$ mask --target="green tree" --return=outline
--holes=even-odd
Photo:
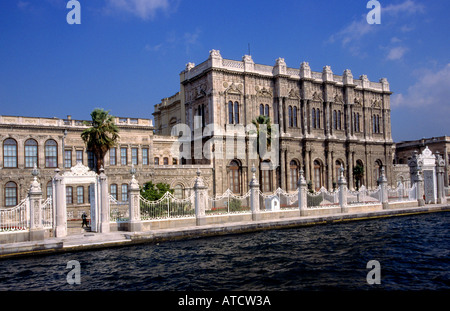
[[[144,184],[140,191],[141,195],[146,199],[150,201],[155,201],[160,199],[166,192],[170,192],[172,195],[175,191],[169,187],[171,186],[165,183],[157,183],[155,186],[152,181],[149,181]]]
[[[252,120],[252,124],[255,125],[256,129],[258,148],[259,151],[259,137],[260,133],[264,132],[266,133],[267,145],[269,148],[271,145],[271,136],[272,130],[271,125],[271,121],[270,117],[261,115],[256,118],[257,119]],[[261,125],[265,125],[266,126],[265,130]],[[254,134],[254,132],[250,132],[250,134]]]
[[[362,179],[364,176],[364,166],[363,166],[359,164],[353,168],[353,175],[355,179],[356,183],[356,189],[358,190],[360,186],[360,183]]]
[[[96,108],[91,113],[92,122],[86,122],[85,125],[90,125],[92,126],[82,132],[81,137],[85,143],[87,150],[93,152],[97,162],[96,165],[96,171],[98,174],[104,163],[104,157],[111,147],[115,146],[119,138],[118,129],[114,121],[114,117],[108,113],[110,112],[102,109]]]

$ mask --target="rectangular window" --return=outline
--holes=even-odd
[[[76,162],[79,163],[83,163],[83,150],[76,150]]]
[[[93,152],[89,151],[87,152],[88,160],[88,167],[92,170],[96,169],[95,168],[95,157]]]
[[[117,199],[117,185],[115,184],[111,184],[110,187],[110,194],[116,201]]]
[[[83,186],[78,186],[77,189],[77,203],[79,204],[83,204],[84,202],[84,190]]]
[[[73,202],[73,188],[70,186],[66,186],[66,204],[72,204]]]
[[[159,165],[159,157],[155,157],[154,160],[154,165]]]
[[[143,148],[142,151],[142,163],[143,165],[147,165],[149,164],[148,153],[149,149],[147,148]]]
[[[65,150],[64,157],[64,167],[67,168],[71,168],[72,166],[72,151],[70,150]]]
[[[4,155],[4,167],[13,168],[17,167],[17,145],[9,144],[4,144],[4,151],[3,149]]]
[[[164,165],[168,165],[169,163],[169,159],[166,157],[163,158],[163,163]]]
[[[127,165],[127,149],[126,147],[122,147],[123,148],[120,148],[121,164],[122,165]]]
[[[109,163],[111,166],[116,165],[116,149],[117,148],[113,147],[111,149],[110,147],[109,155],[110,163]]]
[[[138,163],[138,148],[131,148],[132,164],[137,165]]]
[[[128,185],[126,184],[122,184],[121,189],[121,193],[122,195],[121,200],[124,202],[128,201]]]
[[[57,166],[57,146],[55,145],[46,145],[45,148],[45,155],[46,167],[49,168],[56,168]]]

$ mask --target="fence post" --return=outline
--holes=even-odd
[[[378,182],[380,186],[380,200],[382,204],[382,208],[384,209],[388,209],[389,205],[388,198],[387,184],[387,180],[385,176],[385,170],[383,166],[381,169],[381,175],[378,180]]]
[[[203,179],[202,179],[200,170],[198,168],[197,173],[197,177],[194,184],[195,201],[195,205],[196,225],[199,226],[204,225],[206,224],[205,211],[207,198],[206,195],[207,188],[204,184]]]
[[[260,208],[259,195],[259,191],[258,191],[260,186],[258,181],[256,177],[256,169],[254,165],[253,165],[251,170],[252,174],[252,178],[249,184],[250,190],[250,200],[252,215],[252,221],[256,221],[261,219]]]
[[[134,165],[130,171],[131,175],[132,173],[132,178],[128,188],[129,194],[128,198],[129,208],[129,224],[128,231],[136,232],[137,231],[141,231],[142,227],[140,211],[140,192],[139,185],[135,177],[135,172]]]
[[[108,180],[103,167],[101,167],[100,170],[99,180],[100,186],[100,232],[105,233],[110,232],[110,211],[109,197],[108,184]]]
[[[437,194],[437,203],[440,204],[446,204],[447,200],[444,187],[444,173],[445,161],[439,153],[440,152],[436,152],[436,164]]]
[[[410,160],[409,158],[408,164],[410,168],[411,182],[416,185],[416,198],[418,202],[418,206],[423,206],[425,205],[425,201],[423,197],[424,193],[424,185],[421,166],[423,165],[423,161],[419,156],[417,151],[415,151],[412,156]]]
[[[338,181],[339,191],[339,202],[341,209],[341,213],[347,213],[348,211],[347,198],[347,184],[346,180],[344,176],[344,169],[342,165],[341,164],[340,172],[340,176]]]
[[[307,183],[304,177],[304,172],[302,168],[299,173],[300,173],[300,176],[297,184],[298,186],[298,203],[300,212],[300,216],[306,216],[307,206]]]
[[[30,226],[29,237],[30,241],[42,240],[45,238],[42,220],[42,192],[41,187],[37,179],[39,172],[35,163],[32,173],[34,179],[31,185],[29,192],[30,221]]]

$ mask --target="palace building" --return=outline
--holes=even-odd
[[[248,153],[237,153],[234,159],[213,159],[189,157],[181,159],[183,163],[200,164],[211,164],[213,168],[215,192],[220,194],[229,188],[236,193],[245,193],[248,189],[251,166],[255,165],[262,191],[267,192],[273,191],[280,187],[289,191],[296,189],[300,169],[304,170],[306,180],[317,190],[323,187],[333,189],[336,185],[341,164],[346,170],[346,177],[351,190],[357,185],[353,171],[356,166],[364,167],[364,174],[360,177],[360,185],[375,189],[383,165],[389,181],[392,174],[394,147],[391,135],[390,106],[390,92],[388,80],[383,78],[376,82],[369,81],[365,74],[356,79],[348,69],[341,75],[334,74],[329,66],[323,67],[323,72],[313,72],[307,62],[302,62],[299,68],[289,68],[281,57],[277,59],[274,66],[255,64],[251,56],[246,55],[239,61],[222,58],[220,51],[212,50],[207,60],[198,65],[189,62],[180,74],[180,91],[154,106],[155,132],[159,135],[180,134],[170,132],[174,125],[185,124],[192,130],[191,137],[198,128],[204,129],[210,123],[216,129],[238,124],[247,125],[261,115],[269,116],[273,124],[279,124],[279,165],[275,168],[265,161],[251,159]],[[191,150],[195,150],[195,143],[193,138]],[[202,137],[204,147],[208,137]],[[226,148],[224,139],[221,143]]]
[[[313,72],[305,61],[297,68],[288,67],[282,58],[277,59],[274,66],[256,64],[248,54],[240,61],[224,59],[217,50],[212,50],[207,60],[196,66],[190,62],[180,74],[180,91],[156,105],[153,113],[155,125],[150,119],[116,117],[115,121],[119,128],[120,142],[109,151],[104,160],[110,195],[117,201],[127,201],[128,185],[131,178],[130,171],[132,164],[137,169],[136,178],[141,185],[148,181],[168,183],[177,197],[183,198],[191,194],[197,170],[201,170],[203,179],[211,195],[220,195],[228,189],[239,195],[248,191],[252,165],[257,168],[256,174],[263,192],[273,192],[279,187],[287,191],[295,191],[301,168],[312,189],[324,187],[331,190],[337,185],[339,167],[344,166],[349,189],[356,188],[356,178],[353,174],[355,166],[364,167],[364,172],[359,184],[371,188],[376,188],[381,167],[385,167],[386,177],[394,185],[393,162],[395,149],[391,136],[389,84],[385,78],[373,83],[364,74],[355,79],[349,69],[341,75],[334,74],[329,66],[323,67],[323,72]],[[96,162],[81,140],[81,133],[87,126],[80,120],[34,117],[0,116],[0,200],[3,207],[14,207],[26,196],[33,178],[31,172],[35,163],[40,172],[39,178],[44,198],[51,196],[51,181],[56,169],[63,173],[79,162],[93,169]],[[241,146],[232,151],[231,157],[213,158],[194,156],[198,150],[229,148],[225,139],[217,139],[214,144],[208,144],[211,136],[219,134],[219,128],[251,124],[260,115],[269,116],[273,126],[279,125],[278,148],[271,151],[277,154],[277,163],[260,159],[249,150],[242,150]],[[76,206],[89,206],[89,193],[87,185],[71,185],[66,187],[66,199],[69,211]],[[192,156],[181,156],[183,150],[174,148],[179,139],[180,132],[172,133],[173,126],[183,124],[189,129]],[[194,133],[205,134],[196,140]],[[248,136],[243,148],[248,145]]]

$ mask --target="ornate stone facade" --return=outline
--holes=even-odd
[[[361,75],[359,79],[354,78],[350,70],[345,70],[342,76],[333,73],[330,66],[324,66],[322,72],[313,72],[307,62],[301,63],[300,68],[289,68],[283,58],[278,58],[273,66],[255,64],[250,55],[245,55],[241,61],[224,59],[218,50],[212,50],[207,60],[196,66],[190,62],[180,74],[180,92],[174,95],[180,102],[172,102],[171,110],[174,115],[180,116],[181,122],[188,125],[194,135],[194,129],[203,128],[209,123],[224,128],[230,124],[249,124],[260,115],[267,115],[280,128],[279,151],[279,166],[274,170],[267,170],[260,160],[251,160],[246,152],[239,154],[233,159],[186,159],[186,163],[211,164],[214,169],[215,193],[221,193],[230,188],[242,193],[247,192],[251,166],[257,166],[257,175],[263,191],[273,191],[278,187],[292,191],[296,186],[300,168],[304,169],[306,179],[316,189],[322,186],[331,189],[337,186],[340,165],[344,166],[349,189],[356,187],[352,169],[359,164],[365,168],[361,183],[370,188],[376,187],[381,168],[384,165],[388,181],[392,175],[393,143],[391,136],[390,105],[390,85],[384,77],[378,82],[369,81],[366,75]],[[155,124],[163,123],[159,120],[165,111],[164,102],[155,106]],[[194,116],[202,116],[201,124],[195,124]],[[203,146],[208,137],[203,136]]]
[[[81,133],[87,126],[83,125],[83,121],[73,120],[69,117],[65,119],[6,116],[0,116],[0,206],[12,207],[25,198],[33,180],[32,172],[35,162],[39,171],[39,180],[44,199],[51,195],[51,181],[56,169],[60,169],[60,175],[70,171],[71,167],[76,170],[76,164],[80,161],[83,165],[93,168],[95,164],[93,157],[86,150],[84,143],[81,138]],[[115,149],[110,150],[104,159],[105,167],[105,173],[108,177],[108,192],[119,201],[128,200],[128,190],[131,177],[130,171],[132,163],[136,169],[136,178],[140,185],[150,180],[154,183],[162,182],[167,183],[176,190],[179,196],[189,195],[194,185],[197,169],[201,168],[206,184],[212,184],[212,171],[210,166],[187,165],[180,170],[179,162],[171,155],[171,147],[175,138],[168,136],[160,136],[152,134],[154,129],[152,120],[144,119],[120,118],[114,118],[119,128],[120,141]],[[68,202],[67,206],[70,213],[79,210],[89,211],[89,195],[88,184],[70,184],[71,189],[67,193]],[[77,218],[77,212],[72,216]]]

